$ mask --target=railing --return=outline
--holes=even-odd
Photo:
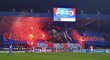
[[[50,52],[68,52],[75,53],[73,52],[78,53],[110,53],[110,49],[93,49],[92,51],[89,49],[72,49],[74,48],[61,49],[49,48],[50,49],[44,48],[46,49],[42,48],[44,49],[34,49],[30,48],[32,49],[23,48],[20,50],[17,49],[19,48],[14,48],[13,52],[15,53],[19,53],[32,52],[38,53],[43,52],[47,52],[45,53]],[[8,48],[4,48],[3,50],[0,50],[0,53],[8,53]]]

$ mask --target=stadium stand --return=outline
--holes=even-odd
[[[5,24],[7,27],[8,25],[13,23],[14,22],[14,18],[21,16],[24,18],[28,17],[32,17],[39,18],[44,21],[42,22],[47,25],[41,28],[39,28],[43,31],[48,32],[46,33],[50,36],[49,37],[46,41],[42,39],[37,39],[40,41],[36,41],[33,43],[36,43],[36,48],[39,47],[44,47],[49,49],[50,48],[56,49],[56,45],[57,47],[57,49],[65,49],[63,48],[68,49],[81,49],[82,47],[81,43],[83,43],[84,47],[84,48],[89,49],[89,48],[92,44],[94,47],[95,48],[99,47],[104,48],[110,48],[110,44],[109,44],[110,42],[108,42],[110,37],[109,36],[110,34],[109,33],[104,30],[102,31],[97,31],[98,27],[100,29],[102,29],[97,26],[98,22],[101,23],[99,22],[103,20],[108,21],[110,19],[110,15],[105,15],[101,14],[103,15],[91,14],[77,14],[77,21],[73,23],[67,22],[53,22],[52,19],[52,14],[50,13],[28,13],[12,12],[0,12],[0,19],[2,20],[0,20],[2,24],[0,26],[0,31],[1,35],[0,36],[0,48],[6,48],[8,47],[10,43],[14,45],[13,47],[16,48],[20,47],[23,48],[30,48],[30,43],[29,45],[27,41],[28,40],[16,39],[9,39],[9,35],[8,38],[5,36],[4,37],[5,33],[6,32],[10,32],[10,28],[6,27],[4,28]],[[13,22],[9,23],[4,22],[8,20],[10,20]],[[104,23],[103,21],[103,24],[108,24],[109,23]],[[94,25],[95,27],[91,29],[91,27],[93,27]],[[105,31],[105,33],[102,32]],[[107,33],[109,34],[107,35],[106,35]],[[73,36],[74,34],[75,36],[75,37]],[[59,25],[60,23],[60,27]],[[101,25],[103,26],[105,25]],[[27,47],[28,45],[29,47]],[[45,20],[46,19],[48,20]],[[96,20],[98,21],[95,21]],[[97,30],[94,30],[95,29]],[[91,31],[92,30],[94,31]]]

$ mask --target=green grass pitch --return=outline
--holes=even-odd
[[[0,60],[110,60],[110,54],[104,53],[13,53],[13,55],[11,56],[7,56],[7,53],[0,53]]]

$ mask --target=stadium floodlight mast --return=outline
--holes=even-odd
[[[15,8],[13,8],[12,11],[15,12],[16,12]]]
[[[30,9],[30,13],[33,13],[33,9]]]
[[[48,8],[47,12],[50,13],[50,10]]]
[[[98,9],[97,14],[98,15],[102,14],[101,13]]]
[[[85,11],[81,10],[81,14],[84,14],[84,12]]]

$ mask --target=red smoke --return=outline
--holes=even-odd
[[[78,32],[77,30],[73,30],[72,33],[73,39],[78,40],[79,44],[83,45],[82,46],[82,48],[84,48],[84,44],[83,41],[84,41],[82,37]]]
[[[48,36],[48,34],[44,32],[43,33],[42,27],[43,29],[44,25],[41,21],[44,19],[40,18],[28,17],[21,17],[17,19],[13,24],[12,29],[13,33],[19,35],[20,39],[18,40],[28,40],[26,41],[30,40],[28,41],[37,40],[39,39],[40,40],[46,40]]]

